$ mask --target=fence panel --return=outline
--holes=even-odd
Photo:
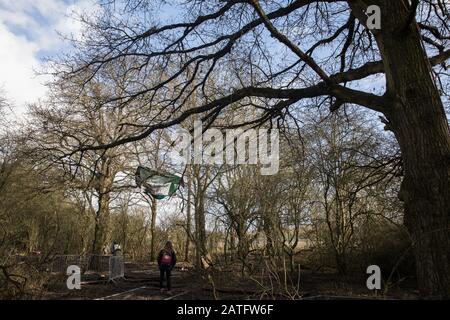
[[[113,280],[123,278],[125,273],[124,262],[124,256],[95,255],[54,255],[46,265],[46,270],[55,273],[66,273],[68,266],[73,265],[79,266],[83,272],[92,271],[109,274],[109,280]],[[90,266],[95,259],[95,270]]]
[[[122,256],[111,256],[109,259],[109,280],[113,280],[124,277],[124,260]]]

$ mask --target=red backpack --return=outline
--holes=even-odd
[[[172,263],[172,255],[166,252],[163,252],[163,255],[161,260],[161,264],[164,265],[170,266]]]

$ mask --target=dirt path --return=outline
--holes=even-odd
[[[196,277],[192,272],[178,268],[174,269],[172,275],[172,289],[170,294],[165,291],[161,292],[159,286],[159,271],[156,266],[147,264],[126,264],[125,269],[125,277],[121,279],[117,279],[113,282],[108,281],[106,275],[86,275],[82,279],[81,290],[68,290],[65,284],[65,277],[58,278],[49,287],[43,299],[94,300],[161,300],[194,299],[199,298],[197,291],[201,293],[201,285]],[[209,298],[207,295],[200,298]]]
[[[155,268],[140,269],[139,267],[135,269],[130,267],[129,266],[124,279],[119,279],[113,283],[107,283],[106,286],[112,287],[118,292],[103,294],[99,297],[92,298],[95,300],[169,300],[176,299],[185,295],[189,292],[185,287],[189,287],[190,280],[192,276],[189,272],[183,271],[179,269],[174,270],[172,274],[172,289],[170,294],[165,290],[161,293],[159,286],[159,271]],[[104,293],[99,287],[98,293]],[[95,283],[93,287],[97,287]]]
[[[177,293],[170,293],[172,294],[165,293],[161,293],[159,289],[145,286],[141,286],[143,287],[139,287],[103,297],[95,299],[93,300],[173,300],[185,295],[190,291],[184,291]]]

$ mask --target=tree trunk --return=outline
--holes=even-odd
[[[205,179],[207,179],[207,174],[204,176],[201,175],[201,170],[199,165],[194,165],[192,173],[193,173],[192,177],[194,180],[194,215],[195,233],[194,237],[195,241],[195,264],[197,268],[202,268],[202,257],[206,257],[207,253],[206,244],[206,221],[204,204],[205,190],[204,183],[205,185]]]
[[[337,269],[339,274],[342,275],[347,275],[347,264],[346,260],[345,253],[343,253],[338,250],[336,250],[335,255]]]
[[[189,251],[191,232],[191,194],[192,196],[191,185],[192,185],[191,181],[190,170],[187,175],[188,180],[187,187],[188,188],[187,193],[188,191],[187,200],[187,207],[186,228],[186,236],[185,251],[184,255],[185,257],[185,261],[189,261]]]
[[[105,244],[109,221],[109,206],[110,196],[108,192],[103,193],[99,191],[98,205],[98,209],[96,213],[94,235],[92,247],[92,256],[90,260],[90,270],[101,271],[101,257],[103,254],[103,248]]]
[[[156,226],[157,208],[157,203],[155,198],[152,198],[151,201],[151,250],[150,255],[151,261],[156,261],[155,246],[155,230]]]
[[[291,275],[292,273],[293,275],[296,270],[295,269],[294,256],[294,252],[292,251],[291,250],[288,254],[289,263]]]
[[[206,257],[207,252],[206,245],[206,237],[205,220],[205,216],[203,199],[203,195],[200,195],[199,203],[195,206],[195,214],[196,236],[196,266],[200,268],[202,264],[201,261],[202,257]]]
[[[238,242],[237,245],[237,255],[242,264],[241,273],[242,276],[245,276],[245,267],[247,267],[247,257],[249,253],[249,248],[245,233],[245,223],[243,218],[241,218],[242,214],[238,213],[238,215],[236,219],[239,220],[234,222]]]
[[[404,1],[380,0],[379,2],[382,13],[382,29],[376,36],[383,59],[386,75],[388,92],[393,103],[387,107],[385,115],[390,122],[390,126],[398,141],[401,149],[404,169],[404,177],[399,198],[405,203],[405,224],[411,232],[416,259],[418,286],[423,296],[450,298],[450,131],[440,96],[432,75],[431,68],[424,49],[416,22],[405,28],[409,13]]]

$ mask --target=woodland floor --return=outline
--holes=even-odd
[[[257,299],[289,299],[289,295],[284,292],[273,294],[271,290],[264,290],[255,280],[261,282],[261,278],[252,279],[240,277],[238,270],[217,271],[213,274],[215,293],[215,298],[213,287],[210,281],[191,270],[176,268],[172,274],[172,291],[170,295],[166,292],[161,293],[159,289],[159,272],[155,265],[143,264],[125,263],[125,278],[112,282],[107,282],[107,275],[95,274],[83,275],[81,290],[67,290],[64,276],[56,276],[46,287],[43,299],[58,300],[74,299],[131,300],[190,300],[227,299],[234,300]],[[306,270],[301,272],[300,288],[299,295],[295,299],[321,300],[340,299],[418,299],[417,293],[414,288],[414,280],[405,280],[392,288],[385,294],[375,294],[366,288],[366,280],[362,277],[358,279],[345,278],[330,272],[313,272]],[[263,284],[267,285],[271,282],[265,279]]]

